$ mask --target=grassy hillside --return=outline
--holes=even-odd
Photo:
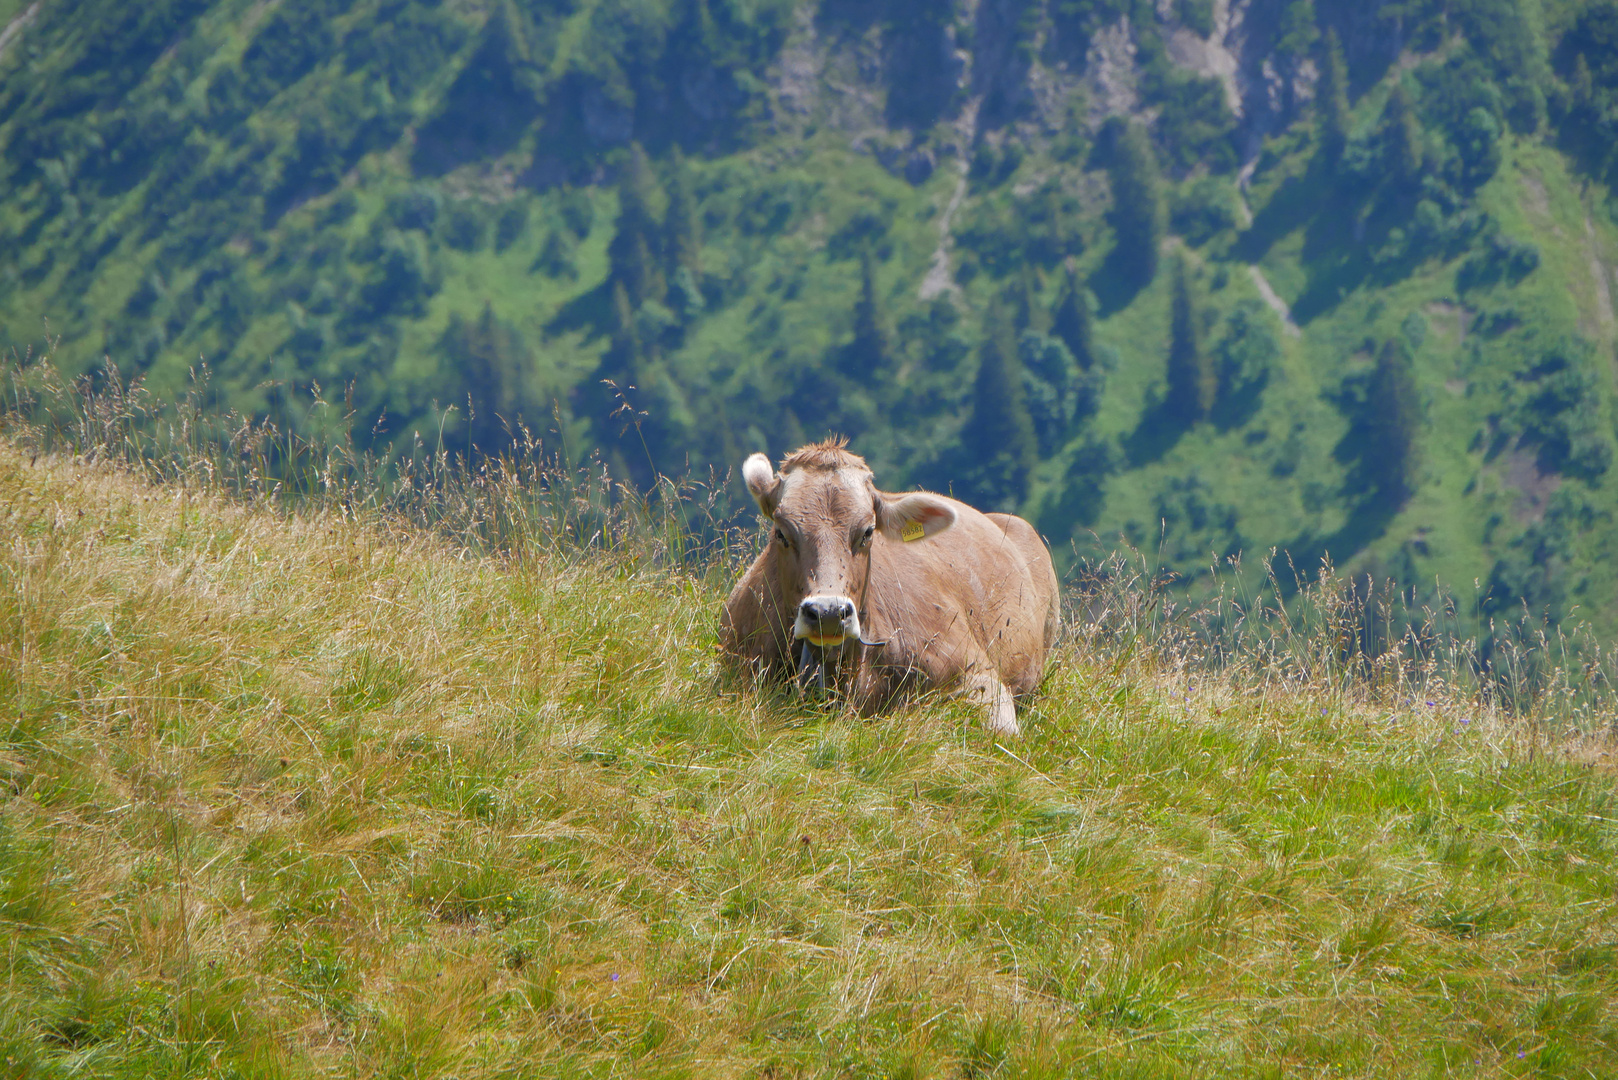
[[[831,429],[851,436],[888,486],[926,484],[1030,516],[1068,567],[1131,544],[1206,595],[1213,565],[1244,553],[1250,586],[1272,548],[1309,574],[1323,561],[1457,612],[1484,639],[1506,623],[1585,623],[1609,639],[1618,628],[1609,546],[1615,491],[1613,116],[1618,115],[1618,5],[1590,2],[1255,0],[1234,24],[1206,0],[1017,0],[1005,4],[703,0],[57,0],[0,8],[0,349],[49,350],[69,373],[100,371],[106,358],[161,396],[182,395],[203,366],[213,401],[318,438],[341,398],[360,442],[394,456],[509,448],[519,425],[577,464],[596,456],[645,490],[658,476],[724,472],[757,448],[779,454]],[[1013,386],[981,394],[984,370]]]
[[[714,670],[715,610],[733,567],[659,571],[624,544],[615,555],[538,541],[502,558],[343,507],[281,514],[3,443],[0,466],[7,541],[0,555],[0,913],[7,939],[0,993],[0,1054],[7,1075],[722,1076],[1592,1076],[1618,1071],[1618,828],[1608,716],[1507,721],[1435,683],[1308,685],[1275,666],[1234,664],[1210,676],[1160,632],[1110,645],[1076,622],[1015,746],[992,743],[969,708],[930,698],[876,722],[726,685]]]

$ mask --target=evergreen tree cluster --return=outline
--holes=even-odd
[[[837,366],[842,373],[853,378],[874,378],[890,371],[895,352],[892,334],[877,294],[874,261],[870,251],[862,252],[860,263],[860,290],[853,314],[853,334],[851,340],[838,359]]]
[[[1159,168],[1154,151],[1145,129],[1138,123],[1111,123],[1112,146],[1108,175],[1113,199],[1112,222],[1116,238],[1114,268],[1128,286],[1138,289],[1150,282],[1156,275],[1165,222],[1165,205]]]
[[[1049,313],[1034,304],[1025,289],[1013,289],[995,299],[984,315],[979,361],[958,451],[941,462],[959,495],[986,507],[1014,510],[1026,496],[1031,470],[1040,459],[1051,456],[1081,432],[1099,402],[1105,381],[1093,335],[1095,299],[1070,270]]]
[[[20,348],[46,313],[80,369],[107,353],[165,393],[204,355],[232,405],[302,423],[294,401],[309,385],[353,384],[357,430],[385,452],[411,452],[410,431],[442,428],[447,448],[499,451],[518,422],[540,425],[575,458],[597,452],[636,483],[837,432],[853,436],[891,483],[927,483],[1034,516],[1058,539],[1082,524],[1147,536],[1153,511],[1175,531],[1164,551],[1222,550],[1215,533],[1253,531],[1233,478],[1188,470],[1186,456],[1217,445],[1276,482],[1275,521],[1304,508],[1310,523],[1254,542],[1314,544],[1350,557],[1425,483],[1421,448],[1442,446],[1416,388],[1444,385],[1482,437],[1483,471],[1508,452],[1562,485],[1562,531],[1596,519],[1614,448],[1609,368],[1544,290],[1589,307],[1588,257],[1605,258],[1601,185],[1618,181],[1618,0],[1579,0],[1546,9],[1499,0],[1403,0],[1369,12],[1344,0],[1296,0],[1253,6],[1244,25],[1277,76],[1266,140],[1230,110],[1223,87],[1174,62],[1171,35],[1214,33],[1219,7],[1204,0],[1035,0],[972,6],[830,0],[810,10],[788,0],[489,0],[326,0],[268,5],[252,23],[217,17],[216,0],[48,2],[0,61],[1,293]],[[1083,70],[1095,39],[1129,19],[1136,108],[1095,128],[1087,100],[1051,101],[1045,73]],[[797,86],[781,49],[795,24],[862,79],[857,136],[821,85]],[[1500,593],[1537,589],[1533,559],[1576,559],[1573,538],[1483,541],[1502,562]],[[1556,189],[1558,159],[1582,185],[1594,241],[1564,215],[1579,199],[1555,189],[1547,208],[1506,209],[1530,176]],[[1419,334],[1422,308],[1463,309],[1450,336]],[[1291,306],[1288,326],[1249,284],[1256,268]],[[1347,506],[1364,534],[1307,535]],[[963,108],[981,99],[973,144],[954,146]],[[1346,419],[1352,436],[1333,456],[1328,435]],[[921,284],[941,249],[951,274]],[[960,163],[969,178],[943,229]]]
[[[1419,449],[1421,426],[1421,405],[1412,374],[1410,350],[1401,338],[1394,338],[1385,343],[1378,355],[1370,384],[1366,407],[1361,461],[1366,479],[1386,504],[1401,505],[1418,486]]]
[[[1038,451],[1026,400],[1023,373],[1009,314],[1003,304],[998,304],[986,314],[977,376],[973,385],[971,414],[962,434],[962,445],[973,462],[960,472],[959,489],[968,500],[987,509],[1012,510],[1019,504]]]
[[[1317,137],[1323,153],[1331,165],[1335,166],[1347,145],[1351,130],[1351,115],[1347,66],[1340,40],[1334,28],[1328,30],[1324,38],[1321,71],[1317,94]]]
[[[447,397],[445,401],[465,408],[464,437],[468,448],[495,455],[521,438],[520,426],[541,423],[545,418],[547,403],[532,383],[533,354],[520,332],[495,314],[491,305],[486,303],[480,315],[473,320],[454,313],[440,343],[441,354],[454,376],[451,384],[472,387],[458,403]]]
[[[639,143],[631,144],[617,184],[619,214],[608,250],[609,270],[606,284],[611,300],[611,341],[591,382],[580,389],[579,404],[595,421],[602,444],[611,444],[626,436],[624,417],[638,415],[632,391],[639,391],[648,405],[669,406],[673,389],[658,363],[667,348],[677,346],[684,323],[702,309],[704,301],[701,289],[701,232],[689,167],[677,148],[671,153],[666,186]],[[645,424],[638,425],[636,441],[646,438]]]
[[[1167,420],[1186,427],[1207,418],[1212,410],[1218,385],[1212,361],[1203,345],[1201,331],[1194,306],[1186,261],[1182,257],[1175,259],[1170,320],[1170,339],[1167,368],[1167,387],[1164,403],[1164,412]]]

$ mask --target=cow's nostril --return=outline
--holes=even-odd
[[[851,600],[839,597],[810,597],[801,602],[800,611],[805,618],[819,622],[843,621],[851,617],[855,610]]]

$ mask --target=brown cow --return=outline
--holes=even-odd
[[[742,470],[747,487],[774,528],[772,539],[732,591],[722,613],[721,646],[731,661],[758,673],[774,673],[825,686],[829,674],[863,714],[873,713],[912,685],[956,686],[988,707],[990,730],[1011,736],[1019,732],[1013,698],[1036,689],[1058,626],[1058,583],[1047,547],[1025,520],[1006,514],[985,514],[950,498],[924,492],[896,495],[879,492],[863,459],[847,451],[843,439],[808,445],[785,458],[778,474],[763,453],[749,456]]]

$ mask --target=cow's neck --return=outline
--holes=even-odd
[[[874,535],[866,546],[866,574],[862,587],[858,610],[860,634],[858,644],[862,647],[880,647],[888,643],[884,641],[866,640],[865,636],[870,625],[867,600],[870,592],[874,563],[873,557],[876,540]]]

